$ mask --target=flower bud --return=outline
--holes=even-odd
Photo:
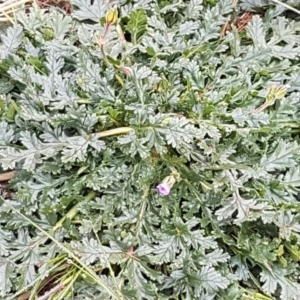
[[[287,90],[291,87],[288,85],[275,85],[270,88],[266,97],[266,102],[270,105],[274,104],[275,100],[279,100],[283,98],[287,92]]]
[[[117,8],[113,8],[109,10],[106,14],[106,23],[109,24],[113,24],[117,21],[118,17],[118,12]]]
[[[131,77],[133,72],[132,73],[132,69],[131,68],[122,66],[123,67],[119,67],[118,69],[123,72],[123,73],[129,77]]]
[[[284,86],[279,86],[276,91],[275,93],[276,99],[282,99],[286,94],[288,90],[291,86],[289,85],[282,85]]]
[[[179,180],[180,176],[179,172],[173,171],[172,174],[164,178],[164,179],[157,187],[157,189],[160,194],[160,195],[165,196],[169,195],[171,189],[175,183],[175,182]]]
[[[253,113],[258,113],[262,111],[266,108],[273,105],[274,104],[276,100],[280,100],[281,99],[285,96],[287,92],[290,87],[289,85],[274,85],[269,88],[268,94],[267,94],[265,103],[253,111]]]

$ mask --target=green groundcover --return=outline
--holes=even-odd
[[[68,12],[56,7],[40,8],[35,4],[16,13],[16,22],[1,36],[0,63],[0,298],[6,300],[47,300],[76,299],[81,300],[130,299],[163,300],[167,299],[234,300],[300,300],[300,294],[300,206],[298,195],[300,184],[300,45],[299,1],[286,1],[284,6],[276,1],[192,0],[188,1],[130,0],[118,1],[90,0],[73,0]]]

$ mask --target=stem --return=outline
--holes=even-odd
[[[10,171],[12,172],[8,172],[0,174],[0,182],[3,181],[7,181],[15,177],[16,175],[16,171]]]
[[[1,3],[0,8],[0,13],[4,13],[5,10],[6,12],[11,9],[15,9],[17,5],[18,6],[32,1],[24,0],[20,0],[17,2],[13,2],[10,4]]]
[[[96,133],[100,138],[107,137],[115,135],[124,134],[126,134],[135,129],[128,127],[119,127],[121,128],[117,128],[108,130],[101,132]],[[1,174],[0,175],[0,182],[9,180],[15,177],[16,173],[16,171],[10,171],[12,172],[8,172]],[[90,137],[92,135],[87,135],[87,137]]]
[[[300,15],[300,11],[292,7],[291,6],[281,2],[282,1],[275,0],[271,0],[274,2],[281,5],[290,10],[295,12],[296,13]]]
[[[79,99],[81,100],[77,100],[77,103],[82,104],[92,104],[93,102],[87,99]]]
[[[107,58],[104,48],[104,44],[103,43],[100,47],[101,52],[104,60],[107,66],[110,66],[110,63]]]
[[[273,120],[279,123],[281,125],[287,127],[295,128],[299,128],[299,123],[295,122],[280,122],[280,120]]]
[[[266,104],[268,103],[266,102],[259,107],[255,109],[252,113],[253,114],[255,114],[261,112],[270,105]]]
[[[104,49],[104,44],[105,46],[107,36],[111,23],[106,23],[106,27],[102,38],[99,39],[98,44],[100,47],[101,52],[104,60],[107,66],[111,65],[110,64],[108,60]]]
[[[230,13],[227,17],[227,20],[225,24],[224,24],[220,33],[220,38],[223,38],[225,34],[226,30],[228,26],[232,15]],[[233,0],[232,3],[232,4],[235,8],[238,2],[238,0]]]
[[[49,234],[47,232],[48,236],[50,234],[53,234],[62,226],[66,219],[68,219],[72,220],[78,213],[78,207],[81,203],[85,203],[89,201],[95,197],[96,195],[97,194],[93,191],[87,195],[83,201],[79,202],[72,207],[55,225],[49,232]],[[44,237],[42,237],[32,245],[31,244],[31,248],[33,248],[39,245],[44,239]]]
[[[102,44],[104,45],[106,41],[107,36],[111,23],[107,23],[106,26],[103,36],[102,40]]]
[[[42,282],[41,280],[41,276],[38,276],[38,277],[20,290],[17,291],[14,295],[7,299],[7,300],[26,299],[30,299],[28,298],[32,292],[32,290],[29,290],[30,288],[35,286],[39,281],[41,281],[40,285],[36,288],[38,289],[38,287],[43,285],[43,281],[44,282],[48,281],[46,277]],[[56,264],[53,266],[48,270],[48,274],[49,274],[53,271],[55,271],[58,266],[59,266],[60,262],[57,264]]]
[[[122,29],[122,28],[119,23],[117,23],[116,28],[117,33],[119,38],[124,41],[126,41],[123,30]]]
[[[101,132],[96,133],[100,138],[116,135],[122,134],[126,134],[133,130],[133,128],[127,127],[119,127],[121,128],[117,128],[108,130]]]
[[[110,262],[106,256],[105,253],[105,249],[104,251],[103,246],[97,233],[92,223],[91,222],[91,226],[93,230],[95,236],[101,249],[101,250],[104,254],[104,258],[107,264],[108,268],[110,272],[110,274],[113,279],[115,286],[118,291],[119,294],[122,298],[122,293],[121,288],[118,284],[116,280],[115,274],[113,270]]]
[[[132,36],[132,41],[133,45],[136,45],[137,43],[137,35],[136,34],[138,33],[134,32]]]
[[[96,193],[93,191],[87,195],[83,201],[79,202],[72,207],[56,224],[52,229],[51,232],[53,233],[62,226],[66,219],[72,219],[77,215],[78,211],[78,206],[83,203],[89,202],[91,200],[96,196]]]
[[[94,279],[96,283],[97,283],[114,299],[120,300],[124,297],[121,298],[95,273],[95,271],[88,266],[79,258],[71,251],[51,235],[34,222],[10,204],[10,202],[2,198],[4,197],[0,197],[3,202],[7,203],[8,206],[16,213],[42,233],[48,238],[54,242],[59,248],[65,252],[78,264],[79,264],[90,277],[90,278]]]
[[[138,219],[136,226],[136,236],[138,239],[139,233],[141,226],[145,211],[147,202],[147,200],[149,192],[149,188],[145,190],[142,197],[142,203],[139,214]]]
[[[38,300],[46,300],[51,297],[51,295],[55,294],[56,293],[64,288],[64,285],[60,284],[59,284],[55,286],[44,294],[44,295],[39,297]]]
[[[58,298],[57,299],[57,300],[61,300],[65,299],[65,298],[67,294],[70,290],[79,276],[82,272],[81,268],[80,270],[77,271],[74,277],[70,280],[66,280],[66,281],[62,283],[64,290],[60,293]],[[71,282],[68,282],[69,281]]]

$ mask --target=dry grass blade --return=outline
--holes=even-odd
[[[12,171],[8,172],[0,174],[0,182],[2,181],[6,181],[10,180],[16,176],[16,172],[15,171]]]
[[[300,11],[289,5],[278,0],[273,0],[271,1],[281,5],[290,10],[300,15]]]
[[[0,4],[0,22],[8,22],[15,23],[16,19],[16,12],[26,4],[31,3],[34,1],[32,0],[8,0]]]
[[[53,241],[58,247],[66,253],[67,253],[70,258],[74,260],[74,263],[76,263],[80,266],[87,276],[88,276],[95,281],[95,283],[100,285],[112,299],[120,300],[124,300],[124,299],[123,295],[119,295],[106,284],[97,274],[93,269],[88,266],[79,258],[71,251],[65,246],[44,230],[38,225],[31,220],[21,212],[11,205],[9,201],[7,201],[2,197],[0,195],[0,199],[7,204],[7,205],[12,211],[20,216],[29,223],[42,233],[49,239]]]
[[[236,19],[233,23],[237,28],[238,31],[244,31],[247,26],[249,22],[251,22],[252,19],[254,14],[251,12],[245,12]]]
[[[227,27],[228,29],[229,22],[231,18],[231,15],[228,15],[227,18],[228,20],[227,21],[223,26],[220,33],[220,37],[223,38],[225,34]],[[237,6],[238,2],[238,0],[233,0],[232,3],[233,6]]]

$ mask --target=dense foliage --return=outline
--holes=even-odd
[[[73,0],[73,12],[70,16],[55,8],[42,10],[35,6],[18,14],[18,22],[3,35],[0,53],[0,159],[1,171],[16,170],[18,175],[10,182],[10,193],[3,193],[0,209],[0,293],[3,299],[17,299],[20,295],[38,299],[272,299],[292,300],[300,299],[299,268],[300,252],[300,210],[297,195],[300,184],[300,154],[299,128],[300,106],[299,23],[281,7],[255,1],[242,1],[241,6],[235,7],[231,0],[213,1],[168,1],[142,0],[120,1],[118,21],[105,17],[110,8],[104,0]],[[256,12],[245,29],[240,31],[233,24],[223,36],[221,30],[230,16],[233,20],[243,8]],[[173,180],[165,197],[155,188],[160,184],[168,184]]]

